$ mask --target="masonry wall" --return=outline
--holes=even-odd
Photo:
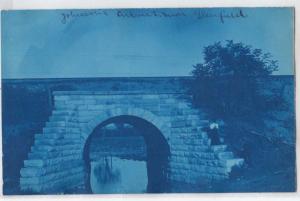
[[[131,92],[113,93],[93,92],[67,91],[65,92],[55,92],[54,97],[55,103],[53,112],[45,126],[42,134],[35,134],[36,139],[35,143],[32,147],[24,166],[21,171],[21,175],[20,184],[23,191],[47,192],[51,191],[56,192],[65,188],[74,186],[84,180],[85,171],[83,166],[75,166],[66,170],[65,165],[74,163],[81,164],[85,143],[88,137],[97,126],[108,119],[122,115],[133,116],[146,120],[155,126],[160,132],[167,142],[170,148],[170,153],[168,173],[169,180],[188,183],[209,182],[228,178],[231,168],[235,165],[241,165],[244,159],[236,159],[232,152],[226,150],[226,145],[217,145],[211,146],[210,141],[202,128],[207,125],[208,121],[205,113],[193,108],[189,100],[189,96],[181,94],[162,94],[158,93],[146,94],[141,94],[141,92]],[[68,175],[68,173],[72,172],[71,176],[67,176],[61,179],[64,174]],[[54,164],[57,165],[56,169],[52,169]]]
[[[117,91],[136,90],[170,92],[181,92],[189,82],[190,78],[127,78],[123,79],[115,78],[99,78],[95,79],[46,79],[16,80],[2,80],[3,133],[3,149],[4,157],[3,161],[4,171],[4,188],[5,194],[11,194],[5,189],[14,189],[13,195],[18,193],[19,173],[22,166],[22,161],[28,157],[25,154],[34,142],[33,138],[35,133],[42,133],[45,122],[52,113],[54,103],[53,102],[52,92],[58,90],[84,90]],[[293,88],[294,80],[292,76],[274,76],[273,78],[267,79],[261,84],[265,87],[268,92],[281,94],[281,92],[275,89],[284,89],[284,94],[291,92]],[[7,157],[12,155],[11,147],[23,147],[19,153],[14,150],[16,157]],[[288,94],[286,96],[289,102],[293,101]],[[23,138],[16,136],[24,136],[27,142],[25,144]],[[274,114],[275,117],[283,117]],[[287,139],[289,142],[293,137]],[[275,85],[271,84],[276,81]],[[160,111],[163,113],[163,109]],[[286,111],[280,111],[281,113]]]

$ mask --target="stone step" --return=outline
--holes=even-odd
[[[183,182],[189,185],[189,184],[198,185],[200,184],[205,185],[210,184],[212,180],[219,181],[223,180],[228,178],[228,176],[216,174],[211,174],[199,173],[196,175],[197,174],[190,175],[186,175],[178,174],[170,175],[170,180],[173,181],[182,183]]]
[[[173,118],[175,120],[192,120],[207,121],[204,119],[200,118],[198,114],[176,114],[178,115],[174,115]]]
[[[46,122],[46,127],[49,127],[47,128],[52,127],[66,127],[66,122],[64,121],[48,121],[50,122]]]
[[[193,97],[192,96],[191,94],[184,93],[180,93],[182,94],[173,95],[172,97],[176,98],[176,100],[180,100],[178,101],[182,102],[186,100],[188,100]],[[189,103],[191,102],[189,101],[188,101]]]
[[[208,137],[206,133],[204,132],[191,132],[189,133],[183,133],[173,134],[172,138],[173,137],[175,138],[186,139],[208,139]]]
[[[188,102],[184,102],[180,101],[179,103],[178,101],[177,108],[184,109],[191,108],[192,106],[192,104]]]
[[[158,116],[169,117],[171,116],[176,118],[177,117],[184,119],[182,118],[185,117],[192,115],[192,116],[194,115],[199,117],[197,118],[203,117],[203,113],[202,115],[201,112],[197,111],[192,111],[188,109],[183,109],[173,108],[169,109],[164,108],[162,109],[158,109],[156,112],[160,115]]]
[[[24,167],[42,167],[44,165],[44,161],[42,160],[24,160]]]
[[[43,138],[41,139],[37,139],[34,141],[34,145],[60,145],[77,144],[82,143],[82,140],[78,139],[61,139],[59,140],[55,139],[51,139]]]
[[[75,112],[73,111],[75,110],[64,110],[60,109],[62,110],[54,110],[52,111],[52,115],[57,115],[60,116],[58,115],[65,116],[70,115]]]
[[[220,152],[216,153],[217,157],[220,159],[233,159],[234,157],[233,153],[228,151],[226,152]]]
[[[194,158],[189,158],[188,161],[191,164],[196,164],[209,166],[218,167],[225,167],[224,163],[220,161],[220,160],[216,158],[212,159],[208,159]]]
[[[207,120],[203,120],[199,121],[192,121],[187,125],[192,126],[201,127],[205,127],[209,124],[207,123],[208,121]]]
[[[226,168],[227,168],[227,171],[229,174],[234,166],[241,167],[244,163],[244,159],[240,158],[233,158],[231,159],[221,160],[221,161]]]
[[[62,104],[57,104],[59,105],[54,105],[54,110],[75,110],[75,109],[74,105]]]
[[[212,159],[195,158],[191,158],[183,156],[172,156],[170,161],[170,165],[180,163],[185,163],[197,165],[201,165],[217,167],[227,167],[226,164],[226,160],[220,160],[216,158]]]
[[[177,119],[180,120],[206,120],[203,117],[203,116],[200,112],[196,110],[192,110],[191,108],[186,108],[188,109],[177,109],[176,113],[178,114],[174,115],[174,119],[177,120]]]
[[[188,164],[178,163],[173,163],[171,169],[170,168],[171,173],[178,173],[186,175],[195,174],[193,175],[204,174],[215,174],[224,175],[228,175],[228,172],[226,167],[219,167],[209,166],[196,164],[192,164],[186,163]]]
[[[51,134],[49,133],[45,134],[35,134],[35,140],[44,139],[60,139],[64,137],[64,134],[62,133],[54,133],[56,134],[52,133]]]
[[[27,167],[21,168],[20,173],[22,177],[33,177],[45,175],[45,174],[49,174],[55,172],[63,171],[70,168],[75,167],[83,166],[84,164],[83,160],[78,160],[70,162],[70,161],[54,165],[41,168],[39,167]]]
[[[209,122],[210,121],[202,118],[201,118],[197,115],[174,115],[173,117],[172,115],[171,123],[181,123],[182,121],[186,123],[187,122],[194,121],[198,122],[202,124],[208,124]]]
[[[40,138],[34,140],[34,145],[53,145],[57,143],[59,141],[55,139]]]
[[[80,155],[82,154],[82,150],[80,149],[76,150],[69,150],[55,151],[49,152],[41,151],[29,152],[28,155],[28,160],[35,159],[33,160],[40,159],[51,159],[59,157],[71,156],[76,155]]]
[[[69,133],[74,134],[78,134],[76,133],[80,134],[81,133],[81,129],[78,127],[68,127],[67,129],[66,127],[67,135]]]
[[[198,140],[202,140],[204,142],[206,143],[204,144],[208,144],[209,138],[205,135],[198,135],[200,134],[194,135],[181,135],[183,134],[176,136],[180,139],[186,140],[186,139],[198,141]]]
[[[198,139],[191,139],[187,137],[174,138],[176,137],[170,139],[170,143],[174,145],[175,144],[182,145],[186,145],[184,146],[189,145],[197,146],[206,145],[210,145],[210,141],[207,139],[200,138]]]
[[[198,184],[198,186],[200,182],[203,185],[207,185],[209,183],[219,181],[225,180],[229,178],[229,174],[223,173],[221,173],[224,171],[220,170],[222,172],[215,171],[214,171],[207,173],[200,173],[196,171],[192,171],[188,177],[189,180],[190,178],[190,181],[194,181],[195,183],[193,184]]]
[[[67,134],[61,133],[48,133],[46,134],[35,134],[35,140],[44,140],[49,139],[53,140],[62,139],[70,139],[72,140],[81,139],[81,137],[80,133],[65,133]]]
[[[31,152],[40,151],[45,151],[49,152],[54,151],[71,150],[75,150],[83,148],[82,147],[81,143],[79,144],[63,145],[35,145],[31,147]]]
[[[183,142],[183,141],[192,140],[199,141],[197,140],[203,141],[207,139],[204,139],[201,135],[195,134],[176,134],[178,135],[173,135],[172,137],[173,139],[171,140],[177,141],[179,140]]]
[[[81,137],[80,133],[68,133],[64,135],[64,138],[67,139],[75,139],[73,140],[78,139],[82,139],[82,135]]]
[[[57,115],[53,116],[53,115],[49,117],[49,121],[53,122],[58,121],[66,121],[71,118],[68,116],[55,116]]]
[[[32,193],[32,192],[36,193],[51,194],[64,194],[66,190],[70,189],[74,189],[76,187],[80,185],[84,185],[84,172],[79,172],[71,175],[66,176],[62,176],[64,177],[58,179],[52,180],[46,183],[40,184],[20,183],[20,187],[23,192],[28,192]]]
[[[211,149],[215,152],[223,152],[227,150],[227,145],[211,145]]]
[[[171,132],[171,134],[178,135],[176,134],[189,135],[200,135],[202,133],[207,133],[203,131],[199,128],[195,128],[191,127],[189,128],[185,128],[173,129],[169,132]]]
[[[210,152],[210,149],[208,145],[193,146],[181,145],[171,145],[171,152],[174,151],[185,151],[190,152],[188,151],[192,152],[194,151],[197,152]]]
[[[182,123],[177,123],[177,122],[172,124],[171,122],[171,129],[176,128],[180,128],[195,127],[202,127],[202,128],[206,126],[207,125],[200,122],[196,122],[188,121],[190,122]]]
[[[20,180],[20,185],[32,184],[33,185],[46,184],[51,181],[66,177],[67,176],[78,173],[84,172],[84,167],[72,167],[74,168],[65,169],[65,170],[41,176],[31,177],[21,177]]]
[[[66,123],[65,127],[72,128],[78,128],[79,125],[78,122],[75,122],[71,120],[68,120]]]
[[[170,128],[171,133],[184,132],[184,133],[195,132],[202,132],[202,128],[204,127],[198,126],[199,127],[195,126],[188,126],[184,127],[180,127],[174,128]]]
[[[50,127],[45,127],[43,128],[43,132],[44,134],[53,133],[65,133],[66,132],[66,128],[62,128]]]
[[[77,155],[61,156],[59,157],[47,159],[32,159],[24,160],[24,167],[42,167],[49,166],[62,163],[65,162],[75,160],[82,160],[82,156],[79,154]]]
[[[33,145],[35,146],[31,146],[31,152],[40,151],[44,151],[48,152],[53,150],[53,146],[47,145]]]
[[[63,133],[80,133],[80,128],[76,128],[75,126],[75,128],[63,127],[45,127],[43,128],[43,132],[44,134]]]
[[[191,158],[199,158],[212,160],[216,158],[213,153],[207,152],[201,152],[191,151],[187,153],[186,152],[185,156]]]
[[[200,158],[209,160],[216,159],[217,159],[214,153],[206,152],[199,152],[193,151],[195,152],[190,151],[192,152],[181,151],[177,150],[179,151],[173,151],[173,153],[171,153],[175,156],[173,157],[179,157],[188,159],[189,158]]]

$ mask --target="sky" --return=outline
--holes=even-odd
[[[236,42],[242,42],[255,48],[259,48],[273,55],[273,59],[278,60],[279,70],[273,74],[284,75],[294,74],[294,14],[292,8],[215,8],[207,9],[146,9],[124,10],[33,10],[5,11],[1,12],[2,66],[2,78],[59,78],[90,77],[117,77],[185,76],[189,75],[195,64],[203,62],[203,48],[218,41],[232,40]]]

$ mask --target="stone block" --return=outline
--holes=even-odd
[[[52,127],[65,127],[66,126],[66,122],[64,121],[59,121],[53,122],[49,121],[51,122],[46,122],[46,127],[49,127],[47,128]]]
[[[81,149],[73,150],[68,150],[54,151],[50,152],[38,151],[28,153],[28,159],[32,159],[34,160],[39,159],[37,160],[46,159],[54,159],[60,157],[64,157],[77,155],[78,156],[82,156],[82,147]]]
[[[78,116],[80,117],[84,117],[93,118],[93,117],[98,115],[101,114],[101,111],[97,110],[79,110],[78,112]]]
[[[52,173],[66,170],[67,169],[75,167],[84,166],[84,164],[83,160],[76,160],[78,161],[66,162],[50,166],[42,167],[43,168],[32,167],[22,168],[20,172],[20,173],[23,178],[30,177],[38,177],[43,175]]]
[[[54,103],[55,107],[58,108],[64,107],[67,103],[65,100],[56,100]]]
[[[53,133],[62,133],[66,132],[66,128],[60,127],[45,127],[44,126],[43,131],[44,134]]]
[[[69,101],[73,101],[76,100],[74,101],[81,100],[81,95],[77,94],[72,95],[68,96],[69,97]]]
[[[174,128],[185,127],[187,123],[185,120],[174,120],[176,121],[171,121],[171,127]]]
[[[92,120],[94,116],[79,116],[75,119],[80,123],[87,123],[91,120]]]
[[[54,104],[54,109],[59,110],[73,110],[77,107],[73,104],[60,104],[58,105]]]
[[[85,104],[85,100],[79,100],[79,96],[78,95],[78,99],[70,100],[67,102],[69,106],[70,105],[75,105],[73,106],[84,105]]]
[[[44,163],[44,160],[24,160],[24,166],[27,167],[43,167]]]
[[[34,144],[35,145],[54,145],[58,142],[57,141],[56,139],[50,139],[38,138],[40,139],[35,139]]]
[[[90,110],[96,110],[97,111],[104,110],[106,106],[103,104],[89,104],[91,105],[87,105],[87,109]]]
[[[36,135],[36,137],[35,135],[36,139],[42,139],[40,138],[49,139],[57,139],[64,138],[62,137],[66,134],[64,133],[56,133],[52,132],[54,133],[44,133],[39,136]]]
[[[160,99],[174,99],[173,95],[171,94],[158,94]]]
[[[49,121],[53,122],[60,121],[66,121],[70,118],[67,116],[63,116],[53,115],[49,117]]]
[[[73,168],[62,171],[56,172],[50,174],[34,177],[21,177],[20,180],[20,184],[23,185],[39,185],[44,184],[50,182],[51,184],[51,181],[60,179],[67,176],[78,173],[79,171],[80,173],[84,172],[84,168],[82,167],[73,167]]]
[[[47,152],[57,151],[68,150],[79,149],[83,146],[80,144],[68,144],[64,145],[36,145],[31,147],[31,151],[34,152],[44,151]]]
[[[61,95],[55,95],[54,98],[55,102],[58,101],[66,101],[70,99],[70,97],[69,96]]]
[[[214,152],[223,152],[227,150],[227,145],[212,145],[211,148]]]
[[[220,153],[216,153],[219,159],[233,159],[233,157],[234,157],[232,152],[218,152]]]
[[[97,104],[97,100],[95,99],[86,99],[88,100],[84,100],[84,105],[90,106],[91,105],[96,105]]]
[[[80,95],[80,99],[83,100],[91,100],[89,99],[96,100],[97,99],[97,95]]]
[[[65,130],[66,135],[67,134],[71,133],[72,134],[79,134],[81,132],[80,128],[76,127],[78,128],[74,127],[66,127]]]
[[[146,94],[142,95],[142,98],[143,100],[148,99],[155,99],[159,100],[160,98],[161,97],[157,94]]]
[[[47,151],[45,152],[52,151],[54,148],[54,146],[48,145],[35,145],[31,147],[31,151],[33,152],[38,151]]]
[[[67,116],[73,113],[75,111],[73,110],[53,110],[52,113],[55,117],[55,115],[59,116],[59,115],[63,116]]]

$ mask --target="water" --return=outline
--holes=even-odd
[[[133,160],[121,159],[117,157],[110,157],[100,161],[95,161],[91,162],[91,177],[90,181],[92,192],[97,194],[106,193],[145,193],[147,189],[148,178],[147,177],[147,165],[145,161],[137,161]]]

